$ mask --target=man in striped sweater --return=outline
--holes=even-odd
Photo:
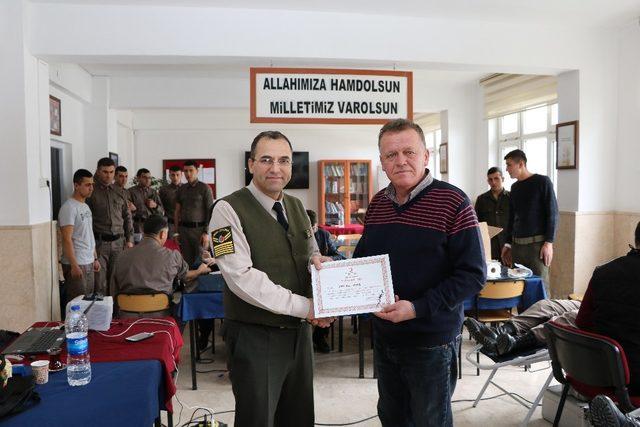
[[[378,414],[383,426],[452,426],[451,398],[456,384],[457,372],[456,361],[463,315],[463,301],[477,293],[485,283],[486,267],[476,215],[467,196],[459,189],[447,183],[434,179],[427,168],[429,154],[421,128],[409,120],[399,119],[388,123],[380,130],[378,142],[382,167],[391,182],[389,186],[375,195],[366,213],[364,233],[354,253],[354,257],[389,254],[396,302],[385,307],[374,319],[375,337],[375,360],[378,376]]]

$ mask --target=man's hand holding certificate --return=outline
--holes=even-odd
[[[395,303],[392,280],[388,255],[384,255],[338,261],[324,262],[320,270],[311,268],[315,317],[318,318],[376,312],[381,311],[384,305]]]

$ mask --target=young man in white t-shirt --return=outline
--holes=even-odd
[[[85,201],[93,192],[93,174],[85,169],[79,169],[73,175],[74,191],[72,195],[62,206],[58,215],[58,220],[62,235],[62,244],[63,248],[62,263],[65,282],[66,300],[68,301],[79,295],[87,295],[94,292],[94,272],[100,271],[100,265],[96,258],[95,241],[92,225],[92,213]]]

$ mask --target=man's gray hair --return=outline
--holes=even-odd
[[[379,150],[382,137],[386,133],[394,133],[403,131],[408,129],[412,129],[419,135],[420,139],[425,147],[426,149],[426,145],[424,133],[420,126],[412,121],[402,118],[398,118],[400,119],[395,119],[388,122],[383,126],[379,132],[378,141],[378,146]]]

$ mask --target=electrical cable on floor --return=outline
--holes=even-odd
[[[314,423],[314,425],[319,426],[348,426],[358,424],[378,417],[377,413],[376,415],[371,416],[363,419],[351,422],[345,423]]]
[[[516,396],[531,405],[533,405],[533,402],[523,397],[517,393],[512,392],[508,393],[505,392],[497,395],[480,399],[480,401],[484,401],[498,398],[504,396],[508,395],[512,395]],[[469,402],[475,402],[476,399],[460,399],[456,400],[452,400],[452,403]],[[541,406],[543,405],[539,403],[537,406]]]

